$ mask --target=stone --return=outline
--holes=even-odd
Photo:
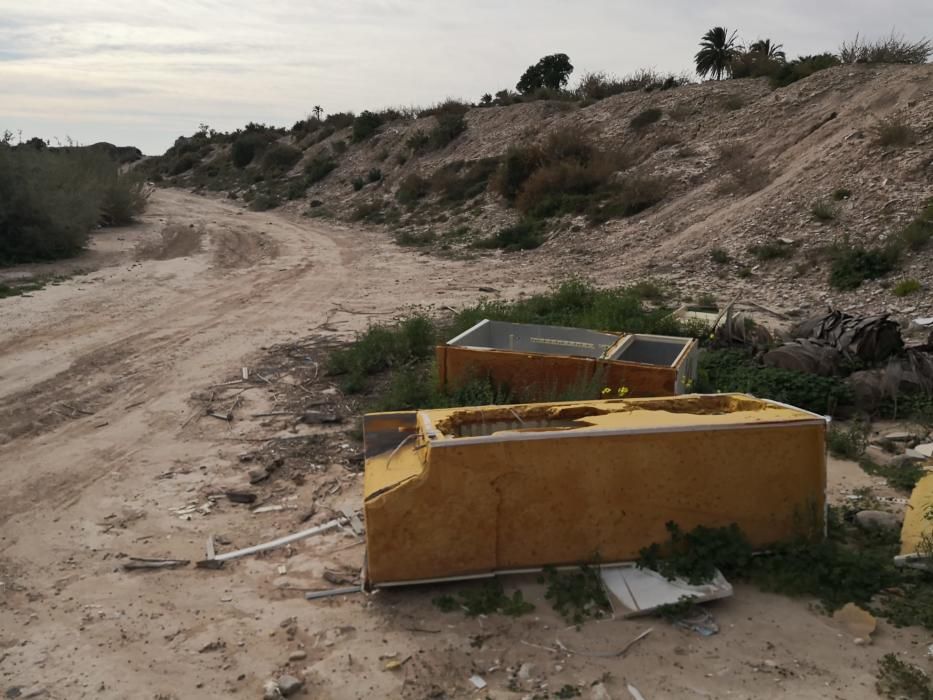
[[[894,441],[906,441],[910,439],[911,435],[909,432],[901,430],[894,431],[890,431],[884,434],[884,438]]]
[[[269,472],[264,468],[257,468],[249,471],[248,474],[250,484],[255,484],[263,481],[269,477]]]
[[[283,696],[287,697],[299,691],[303,687],[304,683],[303,681],[291,675],[286,674],[279,677],[277,683],[279,690]]]
[[[590,688],[590,700],[612,700],[605,686],[602,682],[597,682]]]
[[[263,700],[279,700],[283,697],[277,682],[273,680],[267,680],[263,686]]]
[[[883,511],[871,510],[863,510],[855,514],[855,521],[858,526],[866,530],[900,529],[901,525],[900,518],[895,514]]]
[[[302,660],[307,658],[307,652],[304,650],[297,650],[292,652],[289,656],[289,661],[295,661]]]
[[[917,444],[913,449],[925,457],[929,458],[933,456],[933,443]]]
[[[527,663],[523,663],[520,667],[517,674],[520,681],[525,682],[529,681],[531,679],[534,669],[533,664]]]

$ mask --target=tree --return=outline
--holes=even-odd
[[[543,87],[553,90],[558,90],[566,85],[573,70],[573,67],[567,55],[562,53],[558,53],[543,57],[535,64],[531,66],[524,72],[516,86],[517,90],[522,93],[528,93]]]
[[[321,119],[323,114],[323,110],[321,106],[315,105],[312,110],[314,116],[319,122]]]
[[[695,56],[696,69],[699,76],[704,78],[711,74],[718,81],[724,73],[731,75],[731,63],[738,54],[739,50],[735,43],[736,31],[730,33],[725,27],[714,27],[704,34],[700,43],[700,50]]]
[[[763,58],[780,63],[786,62],[786,55],[781,44],[773,44],[770,39],[763,39],[755,42],[750,45],[748,49],[749,53],[755,54]]]

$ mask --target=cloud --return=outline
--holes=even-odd
[[[547,53],[568,52],[579,74],[589,69],[624,74],[645,67],[676,71],[689,70],[698,37],[710,26],[726,23],[748,41],[767,36],[783,44],[790,56],[834,49],[857,31],[933,26],[933,4],[926,0],[901,0],[886,6],[866,0],[781,0],[765,5],[730,0],[643,2],[631,0],[585,0],[571,4],[558,0],[306,0],[152,0],[130,4],[99,0],[0,0],[0,86],[0,129],[10,128],[45,137],[68,134],[84,142],[105,140],[118,126],[147,152],[162,152],[179,133],[191,133],[201,121],[226,130],[252,121],[287,124],[306,115],[315,103],[335,111],[430,103],[451,95],[476,100],[481,94],[512,86],[525,67]]]

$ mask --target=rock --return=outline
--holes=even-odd
[[[525,682],[529,681],[531,679],[534,669],[533,664],[527,663],[523,663],[520,667],[517,675],[520,681]]]
[[[299,418],[300,422],[307,424],[328,424],[339,423],[342,421],[342,417],[334,413],[329,413],[313,411],[304,414]]]
[[[232,502],[236,503],[251,504],[257,500],[257,494],[251,491],[235,490],[225,492],[226,497]],[[266,471],[266,477],[268,477],[268,473]]]
[[[590,700],[612,700],[605,686],[601,681],[591,686],[590,695]]]
[[[864,530],[900,529],[901,525],[900,519],[895,514],[883,511],[871,510],[864,510],[855,514],[855,523]]]
[[[914,448],[907,448],[904,453],[904,456],[912,460],[923,460],[927,458],[923,453]]]
[[[868,445],[865,452],[865,456],[869,458],[874,462],[880,465],[887,465],[891,463],[896,456],[875,445]]]
[[[267,680],[263,686],[263,700],[280,700],[283,696],[277,682],[273,680]]]
[[[29,688],[22,691],[21,699],[25,700],[31,698],[38,698],[47,696],[47,692],[45,688],[38,686],[34,686],[36,687]]]
[[[279,690],[283,696],[287,697],[299,691],[303,687],[304,681],[287,674],[286,674],[279,677],[277,683]]]
[[[249,480],[251,484],[255,484],[261,482],[269,477],[269,472],[264,468],[258,468],[249,471],[248,474]]]
[[[933,456],[933,443],[917,444],[913,449],[925,457],[929,458]]]
[[[894,441],[905,441],[909,440],[911,436],[909,432],[899,430],[897,431],[891,431],[884,434],[884,438]]]
[[[289,656],[289,661],[296,661],[306,659],[308,653],[304,650],[297,650],[292,652]]]

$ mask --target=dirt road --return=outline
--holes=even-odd
[[[487,678],[493,697],[521,697],[580,683],[583,691],[609,671],[612,696],[624,698],[624,677],[650,697],[872,697],[875,660],[883,652],[927,642],[919,632],[884,629],[874,647],[858,647],[805,604],[745,590],[715,609],[721,635],[705,639],[657,621],[591,623],[581,630],[565,629],[533,581],[520,582],[541,613],[519,620],[442,615],[430,604],[431,591],[407,591],[308,603],[298,589],[319,586],[324,568],[360,562],[361,548],[353,535],[339,532],[214,571],[194,569],[126,573],[121,567],[127,556],[202,559],[209,534],[236,548],[299,530],[298,513],[324,483],[332,494],[327,507],[358,508],[359,479],[327,451],[309,473],[267,493],[282,510],[261,514],[204,495],[242,482],[254,447],[284,427],[261,420],[221,421],[203,417],[191,397],[238,378],[242,366],[254,366],[271,346],[315,334],[340,338],[413,304],[454,305],[479,297],[479,287],[492,286],[509,295],[547,284],[520,256],[503,261],[438,260],[400,249],[380,234],[241,209],[236,204],[159,189],[142,224],[97,235],[91,252],[71,265],[91,270],[29,295],[0,301],[0,687],[10,697],[91,698],[168,698],[261,697],[263,681],[286,670],[306,681],[306,698],[469,697],[476,691],[466,680],[475,672]],[[656,631],[624,660],[552,652],[556,636],[570,648],[614,649],[652,625]],[[256,383],[239,392],[236,410],[254,416],[274,404],[274,389]],[[869,477],[837,464],[836,485],[858,486]],[[531,680],[509,685],[507,668],[532,663]],[[385,670],[386,659],[405,661],[398,670]]]

